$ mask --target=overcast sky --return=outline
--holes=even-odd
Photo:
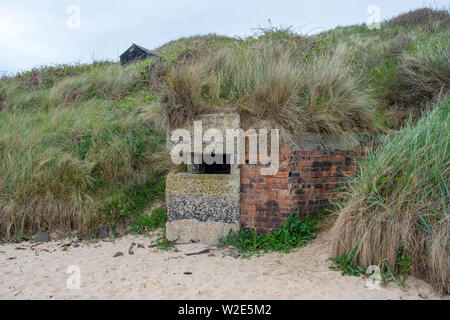
[[[114,60],[134,42],[149,49],[154,49],[169,41],[182,37],[199,34],[215,33],[231,36],[243,36],[251,34],[258,25],[268,26],[268,18],[274,26],[282,25],[300,27],[302,32],[317,33],[337,26],[365,23],[375,12],[368,13],[368,8],[373,5],[378,6],[382,20],[409,10],[429,5],[432,1],[420,0],[255,0],[78,0],[0,0],[0,72],[11,73],[46,64],[85,62],[92,62],[92,58]],[[432,5],[448,5],[449,1],[433,0]]]

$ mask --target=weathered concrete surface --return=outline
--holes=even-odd
[[[237,231],[240,226],[240,167],[236,164],[230,164],[230,174],[201,174],[196,171],[196,165],[188,165],[188,173],[173,173],[168,175],[166,182],[166,203],[168,211],[167,215],[166,232],[167,239],[179,243],[187,243],[191,241],[199,241],[205,244],[215,244],[221,239],[228,235],[230,230]],[[225,139],[227,129],[236,129],[240,127],[240,119],[238,114],[215,114],[200,116],[197,120],[202,120],[203,131],[212,128],[219,129]],[[169,145],[168,149],[169,153],[172,146]],[[192,125],[190,129],[192,134]]]
[[[226,149],[226,129],[240,129],[240,118],[239,114],[230,112],[228,113],[221,113],[203,114],[198,116],[195,121],[201,121],[203,134],[210,129],[215,129],[219,130],[222,134],[223,138],[223,144],[224,152]],[[180,142],[174,143],[171,139],[172,130],[177,129],[168,127],[167,129],[166,150],[170,154],[174,146]],[[194,121],[192,123],[188,123],[182,128],[188,130],[190,133],[191,139],[194,139]],[[214,145],[214,143],[208,142],[203,142],[202,147],[204,148],[208,145]],[[234,143],[234,149],[236,150],[237,146],[236,141]],[[192,151],[193,149],[193,141],[191,141]]]
[[[317,134],[308,133],[310,134],[303,134],[286,146],[288,150],[289,149],[294,151],[297,150],[302,150],[306,151],[313,150],[326,150],[330,151],[341,150],[352,150],[359,146],[366,146],[368,142],[372,141],[375,139],[367,134],[350,134],[339,136],[328,136]]]
[[[192,241],[210,245],[215,245],[220,238],[226,237],[231,230],[235,232],[239,230],[239,223],[226,223],[210,221],[205,222],[201,222],[195,219],[182,219],[174,221],[168,223],[166,231],[168,241],[176,241],[176,243],[188,243]]]
[[[169,174],[167,178],[166,195],[166,202],[168,210],[168,215],[166,227],[166,235],[168,240],[172,241],[177,240],[177,243],[186,243],[192,240],[207,244],[215,244],[222,238],[228,234],[230,230],[238,231],[240,224],[240,173],[239,169],[232,169],[229,175],[223,174],[219,175],[211,174],[193,174],[187,173]]]

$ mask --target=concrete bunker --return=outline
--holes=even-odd
[[[231,174],[230,155],[224,154],[219,154],[217,155],[213,154],[213,156],[222,160],[210,164],[205,161],[202,156],[202,163],[198,165],[189,165],[191,173],[204,174]]]
[[[168,240],[183,243],[197,241],[208,244],[216,244],[218,240],[226,236],[231,231],[239,231],[240,223],[240,169],[238,165],[230,163],[230,156],[225,153],[213,154],[214,158],[220,160],[213,163],[205,160],[204,154],[198,153],[190,155],[192,159],[199,157],[202,161],[198,164],[188,164],[186,172],[168,174],[166,189],[166,201],[168,212],[166,228],[166,235]],[[202,122],[203,130],[218,129],[225,137],[227,129],[238,129],[240,125],[240,116],[235,113],[218,113],[199,116],[196,120]],[[173,148],[172,142],[168,138],[168,152]],[[191,123],[188,131],[194,135],[194,129]]]
[[[181,243],[197,241],[207,244],[215,244],[231,231],[237,231],[241,228],[251,228],[260,233],[271,232],[280,226],[290,215],[299,213],[302,218],[308,215],[315,215],[328,206],[331,200],[339,198],[345,189],[347,179],[353,176],[357,169],[356,160],[365,155],[372,146],[372,138],[365,134],[355,134],[339,137],[333,137],[316,134],[304,134],[296,140],[281,144],[279,152],[279,165],[278,172],[272,175],[263,175],[261,169],[266,166],[259,164],[251,164],[246,146],[245,160],[242,164],[230,163],[229,155],[225,153],[217,155],[216,159],[222,159],[222,163],[209,164],[203,160],[198,164],[188,164],[186,172],[171,173],[167,176],[166,201],[168,212],[166,231],[167,239]],[[241,120],[239,113],[225,113],[206,114],[198,116],[194,121],[202,121],[204,131],[216,127],[225,137],[227,129],[241,129]],[[187,125],[192,136],[194,136],[193,121]],[[169,153],[174,146],[169,137],[167,148]],[[191,158],[204,156],[193,153]],[[234,150],[238,148],[236,140]]]

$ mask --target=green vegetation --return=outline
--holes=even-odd
[[[406,13],[383,23],[380,30],[369,30],[363,26],[340,27],[313,37],[335,47],[345,42],[353,65],[353,69],[360,77],[362,84],[372,89],[373,96],[377,103],[380,124],[392,129],[404,128],[399,132],[391,132],[360,166],[360,173],[352,184],[348,195],[341,208],[339,217],[335,225],[332,255],[337,268],[348,274],[360,274],[364,268],[373,265],[378,266],[385,281],[395,281],[403,285],[409,273],[425,280],[444,293],[450,293],[449,244],[449,198],[448,143],[449,103],[448,98],[450,67],[449,61],[450,17],[448,10],[433,10],[425,8]]]
[[[315,232],[320,226],[317,220],[308,217],[304,220],[301,220],[298,214],[296,215],[292,215],[276,230],[268,234],[259,234],[251,229],[242,229],[238,232],[231,232],[226,238],[222,240],[219,246],[222,247],[229,245],[237,248],[240,253],[249,254],[264,252],[264,253],[276,251],[283,252],[289,252],[291,249],[298,248],[307,244],[310,239],[314,239],[316,236]]]
[[[343,252],[339,257],[333,258],[328,259],[336,264],[330,267],[331,270],[338,270],[342,271],[342,275],[359,276],[366,273],[366,268],[363,266],[357,265],[356,260],[357,256],[356,255],[359,245],[358,241],[355,246],[351,250],[348,254]]]
[[[394,281],[398,283],[401,287],[405,285],[408,275],[412,267],[412,258],[405,255],[402,247],[397,252],[396,264],[392,270],[391,268],[386,260],[382,261],[377,267],[380,271],[381,279],[383,284]],[[354,276],[358,277],[362,275],[369,277],[374,273],[369,273],[365,266],[358,265],[357,260],[358,256],[357,253],[360,241],[358,241],[348,254],[344,253],[337,257],[328,259],[334,263],[334,265],[329,267],[332,270],[341,271],[342,275]]]
[[[39,230],[78,231],[87,234],[94,232],[99,224],[107,223],[118,229],[125,228],[149,205],[164,194],[164,178],[170,164],[164,151],[165,135],[154,114],[158,114],[154,98],[149,92],[150,83],[146,79],[149,72],[147,65],[142,63],[123,68],[116,64],[98,63],[91,66],[60,66],[57,73],[52,67],[1,80],[0,85],[2,100],[0,110],[0,177],[0,234],[9,236],[17,230],[21,235],[34,233]],[[53,79],[45,83],[37,79]],[[68,74],[64,78],[53,74]]]
[[[165,149],[165,130],[169,117],[173,125],[180,125],[198,114],[218,109],[236,109],[241,115],[244,128],[259,123],[280,128],[283,138],[299,138],[305,133],[340,135],[351,133],[390,133],[384,143],[362,163],[360,175],[354,183],[335,227],[334,258],[338,268],[348,274],[361,274],[362,266],[379,265],[386,280],[404,282],[410,273],[428,281],[443,292],[449,292],[449,240],[448,97],[450,77],[449,50],[450,28],[448,10],[423,9],[405,14],[381,24],[381,29],[370,30],[364,25],[340,27],[312,36],[302,36],[287,28],[262,28],[252,36],[242,39],[214,35],[196,36],[170,42],[159,49],[163,56],[123,67],[116,63],[98,62],[88,65],[62,65],[39,68],[0,80],[0,236],[28,236],[40,231],[79,232],[93,237],[100,224],[107,224],[117,233],[128,231],[145,234],[162,226],[165,220],[164,208],[145,214],[164,195],[165,175],[173,168]],[[236,246],[241,253],[280,251],[285,252],[305,244],[316,235],[317,221],[292,217],[275,232],[263,236],[247,229],[229,236],[222,243]],[[174,249],[162,233],[154,245],[160,248]],[[400,133],[392,132],[404,127]]]
[[[167,208],[160,208],[152,211],[150,215],[144,214],[140,215],[135,219],[132,230],[135,233],[140,233],[140,234],[153,231],[159,229],[165,228],[165,224],[167,219]]]
[[[448,55],[450,34],[449,15],[447,11],[425,9],[402,15],[399,23],[394,19],[382,24],[380,30],[370,30],[364,25],[338,28],[309,37],[298,35],[289,28],[261,28],[255,35],[242,39],[224,37],[213,35],[190,37],[171,42],[160,49],[166,56],[166,81],[162,81],[160,104],[174,125],[179,125],[200,113],[227,108],[237,109],[246,120],[245,124],[249,127],[262,119],[282,129],[285,136],[296,137],[305,132],[315,132],[324,134],[367,133],[377,133],[401,127],[411,115],[417,118],[436,98],[439,94],[448,92],[450,68]],[[403,23],[409,19],[412,23]]]
[[[159,174],[154,174],[150,179],[144,182],[133,183],[128,185],[117,192],[105,198],[105,199],[100,205],[101,209],[106,215],[115,216],[119,216],[132,214],[137,216],[143,213],[144,209],[155,200],[164,195],[165,187],[165,176]]]
[[[422,8],[405,13],[391,19],[388,22],[389,25],[421,25],[426,26],[432,29],[438,27],[442,25],[447,27],[450,23],[450,17],[447,10],[443,9],[438,9]]]
[[[205,53],[201,53],[182,64],[177,64],[169,68],[161,100],[162,106],[176,126],[200,114],[219,108],[237,108],[245,118],[267,120],[295,136],[305,131],[335,134],[346,132],[377,131],[375,102],[371,98],[366,89],[360,86],[358,80],[352,73],[343,48],[339,48],[331,53],[321,53],[311,40],[303,37],[303,44],[298,44],[298,40],[291,35],[283,41],[276,37],[269,37],[265,35],[258,38],[223,46]]]
[[[444,96],[434,110],[415,123],[410,120],[402,131],[389,135],[382,144],[361,163],[359,175],[352,184],[348,198],[343,207],[334,228],[333,256],[342,256],[359,243],[355,262],[364,266],[375,265],[399,271],[391,273],[410,273],[429,282],[443,292],[450,292],[450,247],[447,242],[450,238],[449,189],[450,174],[448,163],[450,157],[449,146],[450,100]]]
[[[414,11],[401,15],[381,24],[381,29],[369,30],[365,25],[341,27],[316,35],[313,38],[324,43],[329,50],[345,44],[347,54],[352,65],[352,69],[359,78],[362,86],[367,88],[371,91],[376,102],[379,115],[378,121],[390,128],[400,128],[410,116],[419,117],[426,108],[435,101],[438,94],[448,92],[450,68],[449,62],[450,16],[447,10],[438,10],[424,9]]]
[[[157,238],[153,245],[159,249],[161,250],[178,252],[178,250],[175,246],[176,239],[175,241],[171,241],[167,240],[166,235],[166,233],[165,228],[164,230]]]

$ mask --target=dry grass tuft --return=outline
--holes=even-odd
[[[449,191],[450,173],[448,163],[450,157],[449,146],[450,100],[447,99],[443,104],[415,124],[410,122],[402,131],[391,136],[361,164],[360,174],[353,184],[347,201],[342,209],[333,229],[334,237],[332,255],[339,256],[344,253],[348,253],[360,241],[357,253],[357,263],[366,267],[370,265],[388,266],[393,270],[397,263],[398,252],[412,259],[411,274],[427,281],[442,293],[450,293],[450,212]]]
[[[167,81],[162,95],[161,104],[169,118],[175,125],[179,125],[199,114],[219,108],[237,108],[244,116],[249,115],[262,120],[270,120],[281,129],[285,129],[295,135],[305,131],[329,134],[340,134],[344,132],[377,131],[377,127],[374,122],[375,116],[375,103],[371,98],[369,92],[360,86],[358,80],[352,72],[343,48],[339,47],[333,54],[319,54],[309,57],[312,47],[306,45],[302,51],[299,47],[292,47],[290,42],[275,40],[265,35],[259,39],[239,46],[227,46],[195,58],[186,63],[172,67],[167,74]]]
[[[403,102],[407,105],[418,105],[420,101],[429,101],[438,94],[442,93],[447,94],[450,84],[450,42],[447,38],[447,41],[436,43],[431,43],[417,47],[415,52],[409,54],[405,54],[401,57],[398,69],[398,90],[403,90]]]

